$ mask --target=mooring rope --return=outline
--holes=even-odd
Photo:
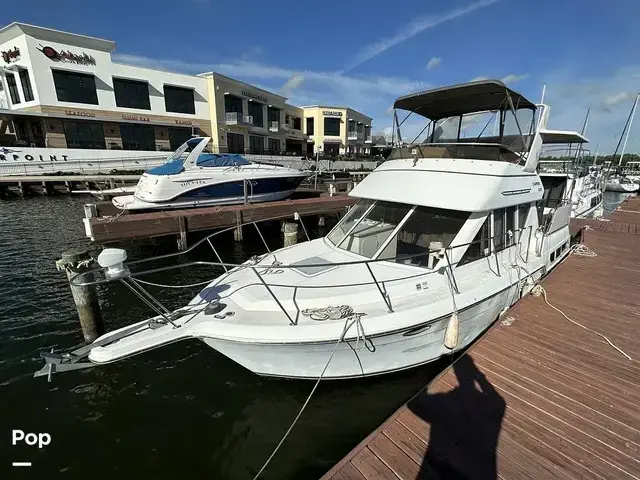
[[[272,453],[258,472],[252,479],[255,480],[261,475],[282,445],[294,427],[309,403],[319,384],[327,370],[337,350],[339,344],[343,341],[346,334],[354,323],[359,323],[361,314],[354,314],[355,318],[352,322],[348,322],[352,317],[347,317],[345,321],[345,325],[342,332],[334,346],[332,351],[320,375],[316,381],[310,393],[291,424]],[[323,310],[321,309],[308,309],[311,310]],[[337,307],[325,307],[328,309]]]
[[[553,309],[559,313],[565,318],[569,321],[578,326],[603,338],[606,342],[629,360],[632,361],[632,358],[620,348],[615,345],[611,340],[601,333],[583,325],[567,316],[564,312],[550,303],[547,298],[547,293],[545,289],[539,284],[533,287],[531,294],[535,296],[542,296],[546,304]]]
[[[206,285],[216,280],[217,277],[212,279],[192,284],[182,285],[172,285],[155,283],[143,280],[136,278],[136,281],[144,284],[161,288],[170,288],[177,289],[188,288],[192,288],[198,286]]]

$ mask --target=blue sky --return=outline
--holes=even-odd
[[[89,2],[64,1],[53,7],[50,1],[31,0],[28,7],[0,13],[0,24],[20,21],[115,40],[114,60],[194,74],[213,70],[288,96],[290,103],[301,105],[318,103],[348,105],[373,117],[374,132],[382,132],[391,125],[390,107],[398,96],[423,89],[485,77],[502,79],[512,87],[538,102],[544,82],[548,84],[546,102],[551,105],[551,128],[580,129],[588,106],[593,110],[587,134],[594,148],[599,141],[601,153],[613,150],[636,93],[640,90],[640,29],[638,25],[638,0],[469,0],[384,2],[377,0],[367,2],[283,0],[273,2],[214,0],[113,0],[89,6]],[[630,133],[629,151],[640,151],[640,118]]]

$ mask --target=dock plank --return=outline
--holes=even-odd
[[[572,323],[547,305],[541,297],[527,296],[509,311],[514,320],[510,325],[497,324],[455,364],[385,422],[324,476],[324,480],[332,479],[356,457],[362,462],[369,460],[358,453],[368,449],[378,461],[390,454],[394,462],[392,478],[414,479],[430,469],[440,473],[441,462],[452,478],[570,478],[640,478],[640,305],[640,198],[630,198],[607,221],[581,220],[572,223],[579,228],[588,227],[583,242],[597,253],[596,257],[569,256],[543,283],[549,301],[575,321],[606,336],[633,358],[631,362],[595,334]],[[405,456],[390,448],[389,441]],[[491,460],[496,470],[491,472]]]

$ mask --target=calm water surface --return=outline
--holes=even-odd
[[[0,478],[43,478],[45,474],[73,479],[153,478],[162,479],[189,478],[249,479],[258,471],[292,421],[313,386],[313,382],[262,378],[248,371],[196,340],[184,341],[111,365],[55,375],[51,383],[31,375],[43,365],[38,352],[49,348],[66,349],[82,344],[82,337],[65,275],[54,268],[60,253],[71,246],[86,243],[81,220],[85,198],[39,197],[0,202]],[[394,375],[371,379],[323,382],[297,425],[262,477],[268,479],[316,479],[444,367],[443,363]],[[106,328],[111,329],[148,317],[150,313],[129,291],[115,284],[99,291]],[[235,243],[230,235],[219,239],[216,244],[225,260],[238,262],[263,251],[259,238],[249,230],[242,244]],[[175,251],[175,240],[168,238],[123,245],[131,259]],[[53,441],[44,449],[11,446],[11,429],[50,433]],[[148,279],[163,283],[189,283],[210,278],[221,272],[200,270],[159,275]],[[172,308],[185,304],[198,290],[153,290]],[[272,248],[281,245],[279,226],[274,225],[265,232]],[[33,467],[18,470],[10,466],[13,461],[32,461]]]

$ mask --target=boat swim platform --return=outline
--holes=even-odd
[[[542,282],[548,301],[576,321],[605,335],[634,360],[630,361],[600,337],[573,324],[546,304],[542,296],[526,296],[512,308],[452,366],[394,414],[326,474],[322,480],[403,479],[560,479],[595,478],[640,479],[640,332],[640,197],[626,201],[607,221],[581,220],[576,223],[591,226],[584,233],[583,242],[596,253],[596,257],[570,256]]]
[[[231,227],[253,222],[257,222],[269,219],[293,219],[296,213],[302,217],[312,215],[322,215],[343,212],[358,200],[343,194],[329,196],[318,190],[297,189],[291,199],[271,202],[236,205],[219,206],[125,214],[118,210],[109,202],[85,205],[85,234],[98,244],[106,244],[126,240],[172,235],[185,236],[187,232],[205,231]]]

